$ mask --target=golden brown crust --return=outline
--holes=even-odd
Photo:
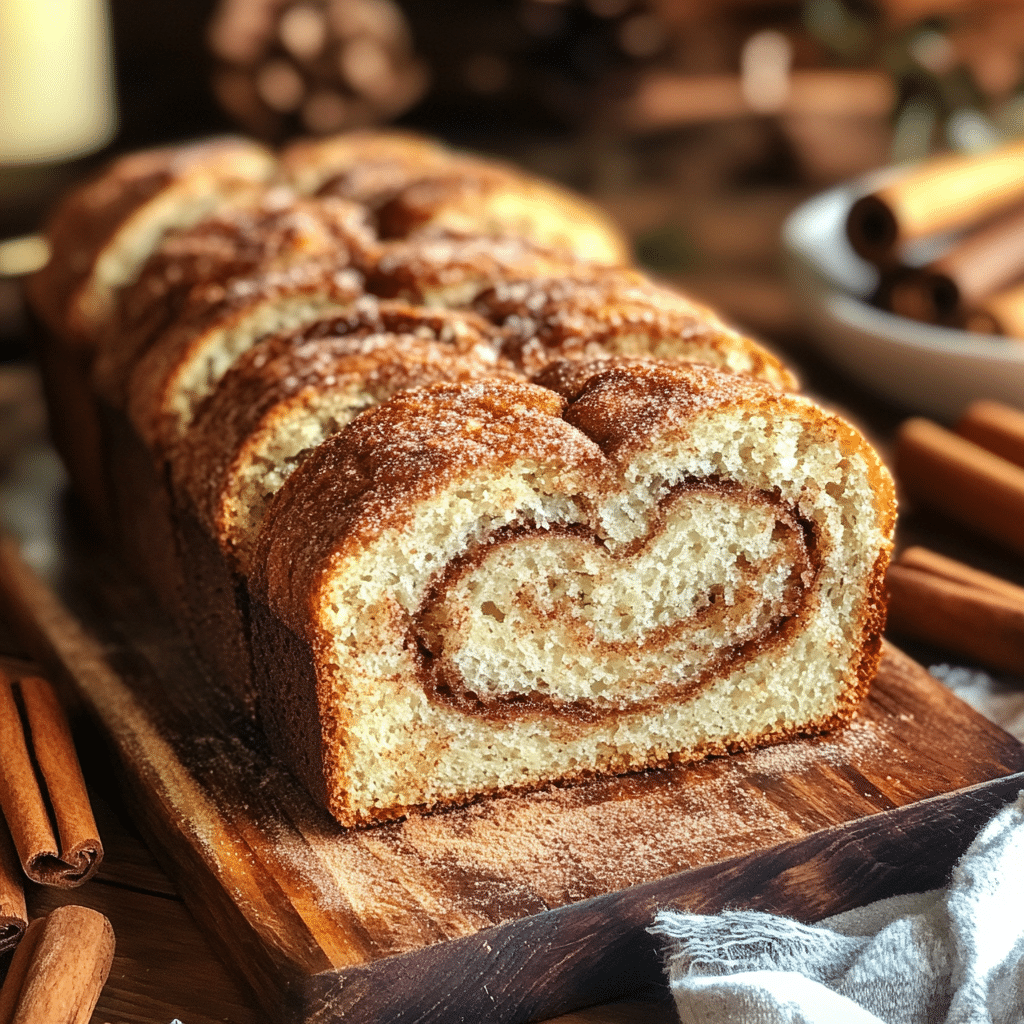
[[[607,359],[554,363],[533,378],[533,382],[561,394],[567,399],[566,420],[594,441],[612,461],[623,462],[666,430],[683,430],[687,420],[704,410],[740,407],[765,409],[770,413],[787,407],[787,396],[761,381],[736,375],[702,364],[688,364],[613,356]]]
[[[409,519],[417,502],[440,492],[455,479],[479,470],[484,465],[497,468],[528,459],[561,467],[566,474],[589,479],[598,489],[607,469],[606,461],[594,444],[562,420],[563,400],[552,391],[526,383],[488,381],[475,384],[440,384],[403,392],[383,404],[360,415],[342,432],[318,447],[288,481],[271,506],[258,543],[250,586],[298,636],[308,636],[320,627],[310,617],[315,592],[328,573],[331,562],[344,547],[365,545],[383,530]]]
[[[456,151],[415,135],[391,131],[363,131],[319,141],[299,141],[286,149],[281,158],[282,177],[303,193],[338,196],[363,203],[375,210],[382,238],[402,239],[426,229],[502,237],[524,237],[552,247],[563,249],[580,259],[603,265],[629,264],[631,257],[627,241],[605,212],[579,195],[497,159]]]
[[[777,358],[755,342],[724,325],[710,310],[628,268],[574,268],[557,276],[524,275],[518,278],[510,274],[477,297],[473,308],[506,330],[505,356],[530,375],[553,360],[598,358],[605,352],[708,363],[768,381],[790,391],[797,385],[794,377]]]
[[[620,462],[662,429],[675,429],[699,408],[758,405],[771,410],[795,412],[827,437],[834,437],[845,455],[859,455],[865,466],[873,494],[877,528],[882,536],[892,537],[897,511],[895,490],[891,475],[864,436],[841,417],[827,411],[802,396],[784,393],[763,382],[706,366],[627,357],[613,357],[607,359],[553,363],[532,378],[533,382],[561,394],[568,402],[565,418],[589,435],[608,456]],[[884,612],[884,600],[876,593],[874,598]]]
[[[519,279],[535,275],[552,275],[572,272],[581,264],[571,254],[518,237],[495,238],[484,235],[438,231],[422,233],[413,238],[381,243],[376,262],[367,275],[367,289],[383,297],[398,298],[417,303],[469,306],[479,293],[510,277]]]
[[[621,232],[599,207],[573,192],[498,161],[456,153],[449,167],[434,168],[400,190],[376,212],[380,233],[383,238],[404,238],[426,229],[482,233],[496,237],[525,237],[555,248],[559,248],[588,263],[607,266],[626,265],[632,261],[629,246]]]
[[[531,237],[530,233],[520,231],[517,223],[504,224],[491,218],[487,208],[488,200],[497,194],[523,188],[532,179],[502,163],[453,152],[446,163],[424,169],[405,183],[378,212],[379,230],[383,238],[405,238],[426,227],[466,229],[470,225],[481,233]],[[446,223],[449,217],[458,220],[459,224]]]
[[[102,340],[96,371],[97,385],[110,401],[123,404],[126,384],[133,366],[153,341],[179,317],[194,319],[226,297],[232,281],[243,277],[252,279],[247,290],[254,290],[260,274],[279,274],[282,281],[301,263],[313,264],[314,275],[351,266],[358,269],[368,264],[375,241],[363,208],[341,200],[322,201],[297,200],[289,192],[268,192],[258,202],[225,210],[189,229],[171,233],[146,263],[136,282],[120,294],[117,312]],[[235,294],[245,289],[236,284]]]
[[[280,179],[301,194],[335,196],[374,207],[380,206],[408,184],[421,178],[426,172],[451,165],[452,152],[439,142],[413,133],[394,130],[367,129],[325,138],[311,138],[294,141],[283,149],[280,156]]]
[[[495,377],[514,377],[497,355],[493,328],[474,314],[425,309],[367,296],[357,302],[349,313],[324,318],[295,331],[266,339],[239,359],[198,412],[195,421],[171,454],[173,480],[183,493],[188,493],[228,557],[232,552],[225,521],[225,487],[248,457],[254,438],[273,427],[274,421],[287,416],[289,409],[330,391],[358,388],[374,404],[404,389],[444,381],[453,382]]]
[[[47,265],[28,281],[28,291],[35,310],[50,329],[65,340],[76,340],[89,328],[75,307],[76,296],[87,282],[100,252],[133,218],[145,217],[145,206],[171,186],[191,178],[206,178],[209,190],[224,189],[243,182],[259,183],[269,178],[274,168],[273,155],[262,146],[242,138],[222,137],[188,145],[146,150],[118,158],[91,180],[69,193],[52,213],[45,232],[53,255]]]
[[[299,262],[290,267],[238,278],[227,283],[193,287],[173,322],[150,340],[143,340],[139,352],[122,352],[119,359],[97,364],[97,383],[110,402],[127,404],[129,417],[145,441],[161,459],[177,438],[179,421],[167,404],[178,372],[216,342],[219,334],[259,314],[261,310],[273,309],[289,300],[303,300],[343,307],[363,295],[361,274],[352,268],[338,269],[338,261],[330,258]]]
[[[886,535],[891,534],[895,506],[891,482],[873,450],[853,428],[804,399],[782,393],[767,384],[702,365],[623,360],[557,364],[534,380],[540,387],[524,393],[524,385],[496,383],[472,388],[450,384],[409,392],[357,418],[344,433],[323,445],[290,480],[274,504],[261,536],[254,587],[298,633],[312,601],[314,582],[343,545],[363,543],[410,516],[413,503],[446,487],[457,474],[488,465],[503,467],[528,453],[537,459],[578,457],[592,478],[594,492],[608,485],[609,461],[621,465],[663,431],[683,432],[692,417],[710,408],[752,408],[794,412],[863,456],[876,481],[878,523]],[[316,541],[306,545],[306,529],[314,530]]]

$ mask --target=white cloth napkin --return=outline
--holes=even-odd
[[[916,895],[895,897],[809,925],[765,913],[733,911],[710,917],[668,910],[658,914],[652,932],[665,940],[670,985],[683,1024],[986,1024],[1022,1024],[1024,1020],[1024,790],[1015,802],[1005,807],[984,827],[957,865],[947,888]]]

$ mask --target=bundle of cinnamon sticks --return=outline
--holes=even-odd
[[[88,1021],[110,969],[114,945],[112,928],[104,916],[80,906],[63,906],[29,924],[21,875],[41,884],[69,888],[79,885],[96,873],[103,851],[69,727],[51,685],[39,676],[27,675],[14,680],[0,668],[0,876],[0,952],[17,947],[0,993],[0,1024],[43,1024]]]
[[[906,420],[897,436],[894,468],[901,487],[907,496],[1024,556],[1024,412],[995,402],[973,403],[952,431],[923,418]],[[996,670],[1024,676],[1024,588],[921,548],[910,548],[898,557],[888,572],[890,627],[896,632],[958,652]]]
[[[879,267],[881,282],[874,301],[897,314],[936,324],[1024,340],[1024,142],[1017,142],[977,156],[941,156],[925,162],[903,176],[855,202],[847,219],[847,235],[855,251]],[[953,238],[939,256],[920,266],[913,258],[913,248],[928,240],[936,241],[947,235]]]
[[[15,681],[0,671],[0,750],[4,751],[0,772],[0,805],[26,875],[35,882],[66,887],[79,885],[94,874],[102,858],[102,847],[71,733],[52,686],[39,676],[27,676]]]

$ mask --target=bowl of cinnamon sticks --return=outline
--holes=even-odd
[[[782,231],[786,268],[797,303],[814,340],[831,360],[881,396],[897,404],[946,421],[956,420],[975,399],[995,399],[1024,409],[1024,143],[1014,143],[978,156],[941,156],[911,167],[889,168],[813,197],[791,215]]]

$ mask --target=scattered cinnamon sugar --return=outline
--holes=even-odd
[[[828,737],[799,740],[692,766],[486,799],[465,807],[364,830],[336,831],[326,827],[320,836],[307,836],[317,856],[359,918],[385,922],[395,948],[411,949],[422,943],[424,928],[436,927],[447,937],[472,934],[478,929],[801,838],[837,822],[816,817],[793,793],[843,782],[843,769],[867,768],[892,755],[890,729],[885,723],[862,719]]]

